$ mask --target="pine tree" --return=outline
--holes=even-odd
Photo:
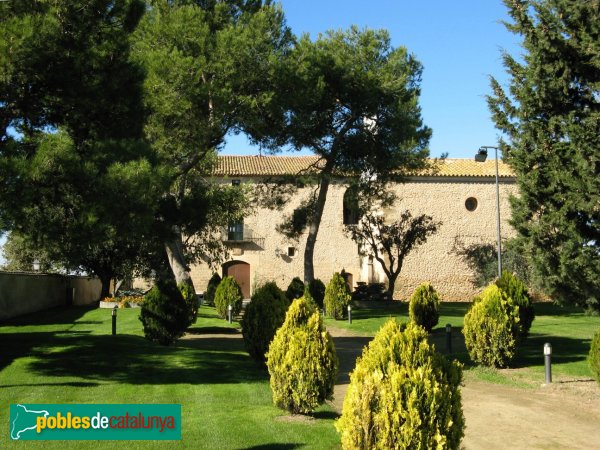
[[[507,161],[516,172],[520,195],[512,200],[512,223],[519,232],[520,239],[542,285],[554,299],[586,306],[600,311],[600,62],[600,3],[596,0],[504,0],[513,23],[506,24],[508,29],[522,38],[523,56],[518,58],[504,53],[504,64],[510,77],[510,86],[505,90],[497,80],[492,78],[493,93],[488,99],[495,124],[507,137],[500,144]]]

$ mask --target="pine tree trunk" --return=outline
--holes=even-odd
[[[174,227],[175,237],[170,240],[165,242],[165,249],[168,261],[175,280],[178,285],[182,283],[189,284],[193,289],[193,284],[183,251],[183,241],[178,227]]]
[[[100,300],[101,300],[110,296],[110,288],[111,276],[106,274],[102,274],[98,275],[101,282],[101,287]]]
[[[330,181],[329,174],[323,174],[320,183],[319,190],[314,213],[309,224],[309,228],[304,255],[304,283],[308,284],[314,280],[314,263],[313,263],[315,247],[320,224],[325,204]]]
[[[391,301],[393,300],[394,293],[397,276],[398,275],[390,275],[388,278],[388,293],[387,291],[388,300]]]

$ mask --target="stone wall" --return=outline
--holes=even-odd
[[[409,209],[413,215],[427,214],[444,223],[438,233],[430,238],[427,243],[415,250],[405,261],[401,275],[396,285],[395,299],[406,299],[421,282],[430,281],[447,301],[470,300],[477,291],[472,282],[473,275],[455,249],[456,240],[461,240],[467,245],[474,243],[496,242],[496,221],[495,178],[472,177],[468,178],[434,177],[428,179],[421,177],[396,186],[395,190],[400,200],[393,209],[385,212],[386,218],[391,221],[398,217],[404,209]],[[289,241],[275,229],[299,204],[311,190],[305,189],[296,194],[282,211],[260,209],[245,220],[246,230],[251,230],[254,237],[254,242],[228,244],[231,251],[229,261],[242,261],[250,264],[250,283],[255,286],[268,281],[275,281],[284,291],[294,276],[303,277],[303,257],[306,235],[301,236],[298,242]],[[354,284],[361,281],[369,281],[369,259],[359,257],[357,245],[344,234],[343,215],[343,196],[347,188],[342,182],[334,182],[330,188],[318,236],[314,259],[315,276],[327,283],[334,272],[344,270],[352,275]],[[508,196],[517,192],[513,179],[502,179],[501,184],[502,237],[506,238],[514,233],[508,224],[509,212]],[[204,264],[192,266],[191,273],[197,292],[204,291],[213,271]],[[465,200],[470,197],[476,198],[479,206],[473,211],[468,211],[465,206]],[[375,280],[386,281],[381,268],[374,264],[373,273]],[[295,256],[288,256],[288,247],[295,248]],[[253,183],[253,179],[242,179],[242,183]],[[222,275],[220,267],[217,271]]]
[[[9,272],[0,272],[0,321],[27,314],[65,305],[72,300],[72,305],[88,305],[98,301],[101,290],[101,284],[99,280],[91,277],[66,276],[58,275]],[[73,298],[73,291],[68,290],[75,288]]]

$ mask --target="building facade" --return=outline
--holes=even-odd
[[[396,284],[394,299],[405,300],[420,283],[430,281],[445,301],[468,301],[479,291],[473,281],[475,276],[457,250],[462,245],[497,242],[495,161],[478,162],[461,159],[449,159],[440,163],[436,172],[408,177],[405,183],[392,186],[398,198],[394,207],[381,212],[389,223],[399,218],[403,211],[409,210],[413,216],[425,214],[442,223],[437,233],[429,237],[428,241],[408,255]],[[255,287],[268,281],[274,281],[284,290],[294,277],[303,277],[303,258],[306,235],[301,235],[297,241],[289,240],[275,228],[298,207],[310,188],[305,188],[298,191],[281,210],[258,208],[240,224],[232,224],[222,236],[230,252],[228,260],[219,270],[221,276],[232,275],[238,280],[246,298],[251,295]],[[342,179],[335,179],[330,186],[318,235],[314,257],[315,276],[327,284],[334,272],[346,271],[353,285],[359,282],[385,282],[386,278],[377,262],[367,255],[360,256],[357,244],[345,234],[344,197],[349,185]],[[244,156],[221,156],[215,174],[218,182],[254,185],[270,177],[296,174],[315,164],[315,157]],[[500,163],[499,170],[501,225],[503,240],[515,234],[508,222],[510,216],[509,197],[518,193],[514,176],[506,164]],[[191,275],[197,291],[204,291],[213,271],[205,264],[192,266]]]

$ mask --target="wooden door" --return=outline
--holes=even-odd
[[[236,281],[240,285],[243,296],[246,299],[250,298],[250,265],[247,263],[239,261],[234,261],[224,265],[224,276],[232,276]]]

